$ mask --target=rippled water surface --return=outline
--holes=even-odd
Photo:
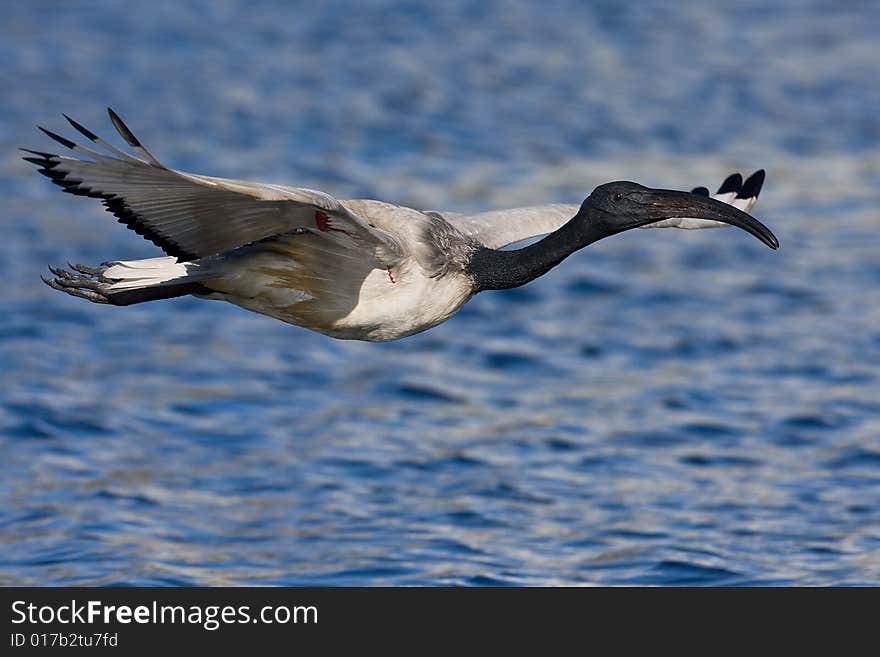
[[[0,262],[0,584],[515,584],[880,584],[880,11],[875,3],[688,4],[596,2],[294,3],[160,1],[141,8],[114,2],[6,2],[0,24],[0,190],[3,200]],[[55,293],[39,283],[45,264],[156,256],[155,248],[112,221],[95,202],[62,194],[19,159],[18,146],[47,148],[34,123],[61,130],[64,111],[99,133],[111,134],[103,106],[112,104],[159,157],[177,168],[325,189],[339,197],[371,197],[427,208],[466,210],[547,202],[579,202],[596,184],[621,177],[664,188],[717,184],[729,171],[767,168],[768,179],[756,213],[779,234],[783,247],[775,254],[742,231],[634,231],[593,245],[525,288],[479,295],[446,325],[393,344],[339,342],[219,303],[182,299],[126,308],[96,306]]]

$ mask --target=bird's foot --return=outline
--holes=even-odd
[[[73,272],[59,267],[48,266],[54,278],[48,278],[41,276],[42,281],[52,288],[73,296],[86,299],[92,302],[105,304],[109,303],[106,291],[113,281],[104,277],[103,273],[107,268],[108,262],[99,267],[89,267],[84,265],[68,263]]]

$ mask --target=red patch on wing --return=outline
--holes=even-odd
[[[325,213],[321,211],[315,211],[315,219],[316,227],[322,232],[326,232],[331,230],[329,223],[329,216]]]
[[[315,211],[315,224],[319,231],[324,232],[332,231],[337,232],[341,232],[354,239],[355,236],[349,232],[343,229],[335,228],[330,225],[330,216],[326,213],[322,211]]]
[[[387,268],[387,272],[389,279],[392,284],[395,284],[396,282],[392,272],[392,269],[389,265]]]

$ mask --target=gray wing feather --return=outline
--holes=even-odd
[[[463,233],[475,239],[486,247],[497,249],[510,244],[555,231],[573,217],[580,208],[576,205],[553,204],[555,205],[535,206],[485,212],[471,215],[461,215],[443,214],[446,221]]]
[[[392,264],[403,256],[403,247],[392,234],[371,226],[330,195],[314,190],[189,174],[166,167],[148,152],[114,113],[110,115],[118,131],[144,160],[122,152],[71,120],[74,127],[94,142],[110,151],[112,156],[86,148],[48,131],[44,132],[83,157],[75,158],[33,151],[40,158],[25,158],[41,167],[39,171],[73,194],[100,198],[121,221],[158,245],[169,254],[184,259],[194,259],[220,253],[276,235],[302,229],[370,251],[384,263]]]

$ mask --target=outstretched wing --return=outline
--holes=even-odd
[[[443,213],[443,217],[451,224],[489,248],[497,248],[550,233],[558,229],[578,212],[579,205],[554,204],[493,211],[470,215],[459,215]],[[764,181],[765,171],[760,170],[752,174],[744,183],[741,175],[737,173],[728,177],[713,197],[748,212],[756,202]],[[686,229],[696,229],[728,226],[720,222],[695,218],[670,218],[642,227],[647,228],[672,227]],[[704,187],[694,188],[693,193],[708,196],[710,192]]]
[[[121,222],[180,260],[193,260],[237,248],[272,236],[299,230],[313,232],[354,248],[369,249],[382,264],[392,264],[402,257],[403,247],[392,234],[372,226],[327,194],[313,190],[196,175],[170,169],[157,160],[139,141],[112,110],[107,109],[113,124],[138,157],[116,148],[65,115],[74,129],[108,152],[104,153],[82,146],[40,127],[43,132],[81,157],[71,157],[24,149],[35,157],[23,158],[37,165],[40,172],[69,193],[101,199],[108,210]]]

